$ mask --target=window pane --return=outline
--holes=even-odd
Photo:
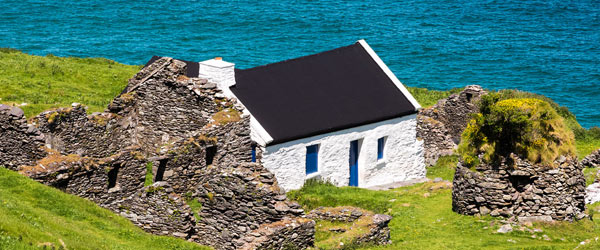
[[[309,174],[314,173],[318,171],[318,145],[312,145],[307,147],[306,160],[306,174]]]
[[[378,139],[378,144],[377,159],[382,159],[383,157],[384,149],[385,137],[383,137]]]

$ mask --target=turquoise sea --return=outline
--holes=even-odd
[[[235,63],[237,68],[246,68],[323,51],[350,44],[359,39],[365,39],[405,85],[437,89],[445,89],[478,83],[490,89],[513,88],[530,91],[548,96],[572,110],[584,127],[600,126],[600,2],[596,0],[493,1],[489,0],[471,1],[426,0],[420,1],[365,0],[357,1],[328,0],[324,1],[192,1],[118,1],[114,0],[98,1],[85,0],[71,1],[57,1],[1,0],[0,5],[0,47],[12,47],[37,55],[52,54],[62,56],[104,57],[128,64],[143,64],[154,54],[199,61],[218,56]]]

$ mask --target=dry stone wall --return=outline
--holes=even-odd
[[[481,96],[488,93],[477,85],[470,85],[458,94],[454,94],[447,98],[441,100],[431,108],[421,109],[417,117],[417,137],[424,140],[424,156],[427,165],[434,165],[439,157],[452,154],[460,141],[461,135],[471,118],[470,115],[479,111],[477,103]]]
[[[184,197],[174,192],[172,188],[168,182],[158,182],[139,190],[133,195],[127,197],[111,208],[116,212],[133,222],[134,224],[148,232],[158,235],[171,235],[177,237],[188,239],[194,235],[194,224],[196,220],[190,207],[185,201]]]
[[[270,249],[283,243],[289,243],[303,249],[314,244],[314,221],[298,218],[304,213],[299,205],[288,200],[271,173],[259,164],[251,163],[251,144],[249,118],[240,116],[242,112],[234,100],[226,99],[214,84],[202,79],[184,77],[185,63],[169,58],[162,58],[142,70],[131,80],[126,88],[109,106],[105,112],[87,115],[85,107],[75,104],[71,107],[44,112],[34,118],[34,124],[27,125],[21,110],[0,106],[0,125],[3,142],[21,143],[22,148],[0,147],[1,159],[0,165],[6,165],[36,180],[90,200],[127,218],[146,231],[159,235],[169,235],[212,246],[218,249],[236,249],[246,245],[248,237],[254,237],[253,244],[259,249]]]
[[[461,214],[472,215],[477,214],[510,217],[517,217],[521,219],[532,217],[547,220],[571,220],[585,218],[585,179],[582,171],[582,167],[575,158],[563,157],[555,163],[560,167],[554,168],[533,165],[512,155],[516,162],[513,167],[502,164],[497,167],[485,164],[477,166],[474,171],[459,164],[454,176],[452,196],[453,210]]]
[[[303,249],[314,246],[315,222],[312,220],[304,218],[285,218],[283,220],[268,224],[263,224],[257,229],[247,234],[247,236],[237,241],[236,245],[241,246],[237,249],[244,250],[278,250]]]
[[[218,92],[216,85],[208,83],[206,79],[185,77],[185,63],[168,58],[162,58],[143,70],[130,80],[128,87],[109,106],[110,111],[129,118],[123,123],[135,128],[135,139],[139,144],[144,145],[149,154],[154,154],[154,150],[172,142],[193,136],[196,132],[202,129],[210,120],[210,116],[217,111],[219,101],[224,99],[215,97]]]
[[[600,149],[594,151],[583,159],[582,159],[581,163],[584,167],[588,167],[592,168],[596,167],[600,167]]]
[[[351,222],[353,224],[350,230],[363,231],[363,233],[344,232],[353,236],[352,245],[356,246],[367,245],[383,245],[391,243],[390,236],[390,230],[388,225],[392,218],[391,216],[382,214],[375,214],[369,211],[359,208],[348,206],[341,207],[320,207],[309,212],[307,218],[317,220],[321,220],[343,222]]]
[[[37,160],[45,157],[45,151],[42,149],[44,145],[44,135],[34,126],[27,123],[24,113],[20,108],[6,105],[0,104],[0,134],[2,137],[0,144],[0,166],[4,166],[15,171],[20,165],[31,165]]]
[[[235,241],[243,237],[252,230],[258,229],[261,224],[269,224],[283,219],[287,217],[296,217],[302,215],[303,211],[297,203],[288,201],[284,192],[278,186],[274,175],[259,164],[253,163],[244,163],[237,165],[229,166],[209,167],[205,169],[195,189],[191,190],[195,199],[203,205],[199,215],[202,219],[196,223],[196,230],[201,237],[192,237],[194,241],[204,244],[214,246],[219,249],[233,249],[240,246],[233,245]]]
[[[33,119],[36,125],[45,136],[45,143],[46,147],[56,150],[64,154],[75,154],[83,156],[98,157],[105,157],[115,154],[121,149],[126,147],[135,145],[131,138],[131,132],[125,127],[120,124],[120,120],[118,115],[110,113],[97,113],[88,116],[84,106],[78,104],[74,104],[69,108],[61,108],[54,110],[43,112]]]
[[[143,188],[145,176],[145,162],[140,152],[133,148],[128,148],[118,154],[104,158],[99,158],[81,157],[75,154],[67,155],[62,155],[56,151],[50,151],[47,157],[38,161],[36,165],[32,166],[25,166],[21,167],[20,172],[44,184],[56,187],[66,192],[80,196],[90,200],[104,207],[114,209],[118,207],[117,203],[124,198],[132,195]]]

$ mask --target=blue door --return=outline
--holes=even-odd
[[[350,145],[349,168],[350,173],[349,186],[358,186],[358,163],[359,149],[358,144],[359,146],[358,140],[354,140],[356,141],[352,141]]]

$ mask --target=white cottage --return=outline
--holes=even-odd
[[[352,45],[312,55],[243,70],[234,69],[234,64],[217,58],[197,63],[188,62],[188,75],[205,77],[216,83],[228,96],[236,98],[244,105],[251,118],[251,133],[254,143],[253,158],[259,161],[275,175],[281,187],[287,190],[300,188],[307,179],[316,177],[328,180],[338,186],[370,187],[425,177],[426,172],[423,155],[423,143],[416,138],[416,114],[420,106],[403,85],[363,39]]]

